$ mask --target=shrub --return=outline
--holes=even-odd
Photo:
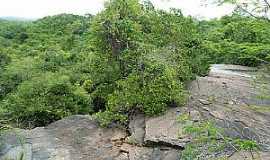
[[[257,66],[261,64],[269,62],[270,61],[266,58],[270,55],[270,45],[266,44],[249,43],[245,43],[237,44],[238,43],[224,41],[216,43],[214,42],[206,41],[205,44],[204,44],[208,54],[211,59],[212,63],[220,63],[235,64],[249,66]]]
[[[121,124],[125,124],[127,121],[128,117],[125,115],[117,113],[112,112],[107,110],[108,111],[100,112],[96,113],[96,118],[98,119],[99,123],[102,127],[107,127],[114,122]]]
[[[6,53],[5,55],[4,51],[0,50],[0,68],[1,66],[0,72],[2,69],[2,68],[10,62],[10,58]]]
[[[38,60],[31,57],[27,57],[22,59],[17,59],[13,58],[13,61],[7,65],[3,71],[0,75],[0,99],[4,98],[7,94],[17,89],[16,88],[16,87],[25,80],[27,80],[34,76],[38,74],[36,65],[38,61]]]
[[[173,57],[178,55],[176,52],[170,51],[160,50],[162,51],[154,51],[151,55],[149,52],[140,59],[144,59],[140,63],[140,67],[133,69],[131,73],[127,76],[121,79],[116,81],[116,87],[112,88],[112,93],[108,94],[106,104],[106,112],[113,113],[125,115],[134,110],[139,110],[143,112],[147,115],[156,115],[161,113],[166,110],[167,106],[174,105],[183,105],[186,99],[186,94],[183,85],[182,80],[186,80],[190,78],[191,71],[188,67],[188,65],[184,63],[178,57],[179,61]]]
[[[48,124],[54,121],[69,115],[74,114],[80,114],[91,113],[91,102],[89,97],[86,93],[81,87],[77,86],[72,86],[69,81],[69,77],[59,74],[49,73],[45,73],[39,77],[35,77],[30,80],[24,82],[18,86],[17,92],[9,94],[3,101],[1,105],[5,110],[8,118],[14,121],[18,120],[24,126],[29,123],[33,126],[43,126]]]
[[[169,12],[160,11],[147,7],[142,7],[137,0],[127,1],[120,0],[120,1],[113,0],[108,3],[105,10],[98,15],[94,20],[91,27],[92,46],[96,49],[96,57],[101,57],[98,70],[111,66],[111,72],[100,72],[96,78],[91,79],[92,83],[90,91],[93,98],[100,104],[104,105],[105,111],[97,113],[97,118],[101,124],[109,124],[110,119],[114,122],[119,119],[119,115],[126,116],[133,110],[139,110],[147,115],[155,115],[160,114],[165,111],[168,106],[173,105],[175,106],[184,104],[186,97],[184,86],[184,82],[188,81],[194,78],[196,74],[205,74],[208,68],[208,64],[199,63],[201,58],[199,53],[202,46],[196,32],[196,26],[191,18],[185,18],[179,10],[172,10]],[[114,77],[113,80],[106,81],[102,80],[96,81],[101,74],[107,77]],[[98,73],[94,70],[93,73]]]
[[[213,20],[209,22],[204,22],[199,25],[202,29],[206,30],[206,32],[202,33],[206,40],[203,45],[206,50],[207,55],[209,56],[212,63],[223,63],[236,64],[250,66],[258,66],[265,63],[269,63],[269,59],[266,58],[270,53],[270,48],[269,44],[270,40],[269,38],[270,34],[269,26],[269,22],[261,20],[254,19],[249,17],[244,17],[237,15],[233,15],[231,16],[226,16],[221,18],[221,20]]]

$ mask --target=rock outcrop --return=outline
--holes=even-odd
[[[126,142],[127,132],[124,130],[116,128],[100,128],[94,120],[92,120],[90,116],[72,116],[65,119],[53,123],[46,127],[37,128],[32,130],[19,130],[10,132],[1,137],[1,146],[0,159],[16,160],[23,156],[23,160],[108,160],[143,160],[141,159],[150,160],[172,160],[179,159],[180,151],[172,148],[160,145],[145,147],[147,146],[137,146]],[[135,129],[135,133],[137,134],[137,129]]]
[[[255,78],[258,74],[255,68],[233,65],[213,65],[208,76],[204,77],[198,77],[190,86],[191,99],[189,102],[188,107],[198,110],[204,117],[214,119],[219,127],[222,127],[227,135],[232,138],[238,138],[251,140],[255,140],[259,145],[261,150],[262,150],[260,158],[265,160],[270,159],[270,99],[262,97],[265,96],[270,95],[270,78],[263,81]],[[239,160],[246,156],[246,159],[251,159],[251,154],[242,154],[236,153],[236,155],[231,156],[230,159]],[[240,159],[239,156],[243,155]]]
[[[131,117],[128,130],[124,130],[119,128],[100,128],[94,120],[89,116],[72,116],[48,125],[50,126],[36,128],[32,130],[22,130],[20,129],[9,132],[0,137],[0,160],[15,160],[19,159],[28,160],[180,160],[181,151],[193,139],[188,135],[182,134],[184,126],[177,120],[180,114],[189,114],[191,120],[197,122],[206,119],[211,119],[215,121],[218,126],[224,128],[227,135],[234,138],[238,138],[251,139],[257,141],[262,150],[255,155],[244,152],[240,152],[230,155],[229,160],[252,159],[252,156],[265,160],[270,159],[270,104],[269,100],[261,98],[261,90],[259,86],[262,82],[254,81],[253,79],[257,73],[255,68],[231,65],[213,65],[208,77],[199,77],[191,83],[189,88],[190,94],[190,98],[186,106],[171,108],[163,115],[155,117],[146,117],[142,114],[137,114]],[[270,87],[270,82],[264,82],[264,86]],[[270,94],[270,90],[265,90],[264,94]]]

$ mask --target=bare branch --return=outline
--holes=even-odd
[[[270,7],[270,2],[267,1],[269,0],[264,0],[264,1],[268,7],[269,9]]]
[[[257,16],[250,12],[246,9],[240,5],[238,4],[237,3],[237,8],[248,14],[250,16],[254,18],[258,19],[261,18]]]

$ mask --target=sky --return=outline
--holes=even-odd
[[[95,14],[99,12],[103,9],[104,0],[0,0],[0,17],[18,17],[32,19],[41,18],[47,16],[54,15],[62,13],[70,13],[74,14],[83,15],[88,13]],[[182,12],[186,15],[190,15],[195,17],[208,19],[222,16],[231,12],[233,7],[227,6],[218,7],[213,5],[207,6],[202,5],[201,0],[151,0],[152,2],[157,8],[166,10],[172,7],[182,9]]]

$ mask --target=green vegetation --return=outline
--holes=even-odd
[[[221,153],[225,153],[231,150],[234,152],[244,151],[248,151],[252,153],[259,150],[259,145],[255,141],[244,139],[234,139],[230,138],[224,134],[223,130],[215,125],[215,123],[210,121],[210,120],[198,122],[194,122],[190,120],[190,118],[186,113],[178,117],[179,123],[184,124],[184,134],[188,134],[192,136],[192,143],[188,144],[185,148],[181,155],[181,160],[205,159],[226,159],[226,155],[220,154]]]
[[[237,15],[231,16],[226,16],[222,18],[218,21],[217,20],[207,21],[202,21],[200,30],[208,34],[204,34],[205,43],[204,44],[207,49],[207,52],[211,58],[212,63],[220,63],[237,64],[251,66],[257,66],[264,63],[269,64],[270,43],[269,39],[270,33],[269,22],[262,20],[253,19],[253,18],[244,17]]]
[[[93,114],[103,127],[115,123],[126,124],[128,115],[135,110],[142,112],[149,116],[161,114],[170,106],[179,106],[184,104],[187,96],[185,89],[187,83],[198,75],[207,75],[209,63],[229,63],[256,66],[265,63],[269,63],[270,53],[270,33],[268,21],[236,15],[223,17],[219,20],[201,21],[183,15],[180,10],[161,11],[154,8],[149,0],[141,4],[136,0],[111,0],[105,5],[105,10],[96,15],[79,16],[67,14],[47,17],[31,22],[21,22],[0,20],[0,118],[4,121],[5,125],[0,124],[1,128],[5,126],[30,127],[43,126],[69,115],[76,114]]]
[[[270,106],[259,106],[251,105],[247,107],[250,109],[258,112],[264,113],[267,112],[270,112]]]
[[[79,79],[75,79],[78,77],[83,77],[84,73],[79,71],[81,65],[89,54],[84,54],[85,51],[79,51],[83,49],[86,50],[86,47],[82,47],[84,42],[84,37],[83,32],[86,32],[86,28],[89,28],[91,17],[83,17],[65,14],[52,17],[48,17],[32,22],[18,22],[1,20],[0,35],[1,42],[0,45],[1,64],[0,77],[0,93],[1,119],[6,123],[8,120],[12,124],[18,123],[19,127],[25,127],[44,126],[67,115],[83,113],[92,113],[93,109],[90,107],[91,103],[91,98],[79,83]],[[73,44],[66,42],[72,42]]]

